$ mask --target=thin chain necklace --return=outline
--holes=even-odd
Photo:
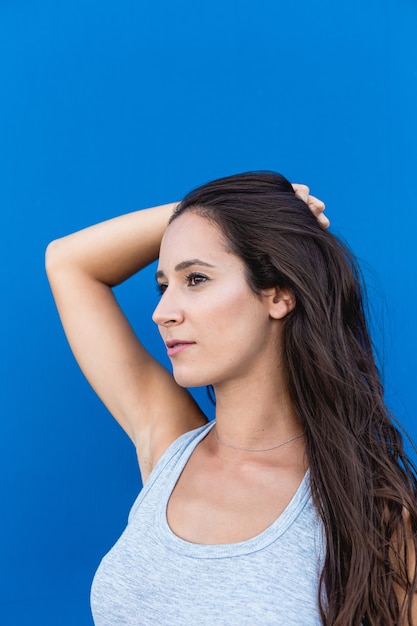
[[[241,451],[256,452],[263,452],[272,450],[277,449],[283,446],[304,436],[304,433],[290,438],[283,442],[271,447],[260,449],[255,449],[235,446],[224,442],[220,441],[217,435],[217,430],[214,426],[214,431],[216,442],[220,445],[237,450]]]

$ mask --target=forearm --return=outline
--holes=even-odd
[[[120,283],[156,259],[158,255],[161,240],[176,204],[172,203],[127,214],[98,224],[52,242],[48,247],[46,258],[48,274],[59,270],[80,272],[84,275],[110,286],[114,286]]]

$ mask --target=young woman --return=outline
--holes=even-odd
[[[417,514],[415,469],[403,450],[402,440],[386,408],[365,320],[358,269],[344,245],[325,229],[324,206],[301,187],[296,190],[278,173],[246,173],[214,181],[192,192],[178,205],[172,204],[125,215],[53,242],[47,250],[47,269],[59,312],[74,354],[93,387],[134,442],[145,486],[131,510],[126,530],[99,567],[92,587],[92,606],[96,626],[133,625],[307,626],[319,624],[343,626],[417,624],[416,581]],[[172,362],[173,377],[141,345],[112,295],[112,288],[159,257],[156,277],[162,297],[153,315]],[[185,388],[211,384],[216,398],[216,421],[209,423]]]

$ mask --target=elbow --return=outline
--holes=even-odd
[[[62,239],[56,239],[49,243],[46,249],[45,254],[45,267],[48,278],[51,278],[57,270],[65,265],[65,258],[66,256],[65,251],[65,247],[62,242]]]
[[[55,241],[50,242],[47,247],[45,253],[45,268],[48,276],[55,262],[57,254],[57,247],[59,249],[58,240],[53,240]]]

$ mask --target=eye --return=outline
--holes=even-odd
[[[165,283],[161,283],[157,282],[155,286],[156,286],[157,292],[158,292],[160,296],[162,296],[166,290],[168,285]]]
[[[204,275],[199,273],[193,272],[186,276],[186,280],[188,284],[188,286],[193,287],[199,286],[200,285],[206,282],[209,279]]]

